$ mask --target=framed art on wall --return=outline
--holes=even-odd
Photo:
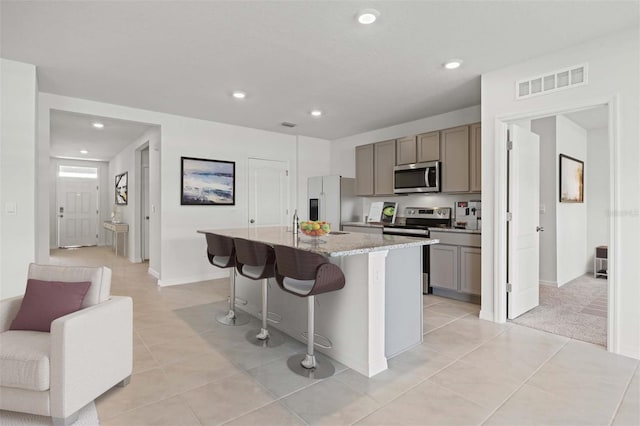
[[[560,202],[565,203],[584,203],[584,165],[583,161],[574,158],[560,153],[559,158],[559,170]]]
[[[235,162],[186,157],[181,157],[181,205],[235,205]]]
[[[120,205],[127,205],[128,201],[128,171],[123,173],[115,176],[115,204]]]

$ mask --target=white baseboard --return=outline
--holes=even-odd
[[[555,281],[549,281],[541,280],[538,282],[542,285],[554,287],[558,288],[558,283]]]
[[[223,269],[219,269],[221,270],[204,275],[185,277],[170,279],[158,279],[158,286],[164,287],[165,286],[169,286],[187,284],[204,281],[216,279],[225,278],[229,276],[229,272]]]
[[[493,313],[494,312],[489,312],[485,310],[480,310],[479,315],[479,319],[490,321],[494,322]]]
[[[161,278],[160,277],[160,273],[155,270],[151,268],[148,268],[148,273],[157,279]]]

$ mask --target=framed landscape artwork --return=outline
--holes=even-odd
[[[115,176],[115,204],[120,205],[128,205],[128,172],[123,173]]]
[[[235,162],[185,157],[181,157],[181,205],[235,205]]]
[[[574,158],[563,154],[559,154],[560,198],[560,202],[565,203],[584,203],[584,162]]]

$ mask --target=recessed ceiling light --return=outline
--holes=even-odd
[[[104,128],[104,124],[99,122],[96,122],[92,123],[93,127],[96,128],[100,129]]]
[[[374,23],[380,15],[380,12],[374,9],[364,9],[357,13],[356,17],[359,23],[364,25],[368,25]]]
[[[446,69],[450,69],[450,70],[459,68],[463,62],[462,60],[458,59],[452,59],[444,64],[444,66]]]
[[[88,154],[88,151],[86,150],[80,150],[80,153],[83,154]]]
[[[323,112],[320,110],[312,110],[311,112],[310,110],[310,115],[314,116],[315,117],[319,117],[323,115]]]
[[[246,93],[242,91],[234,91],[232,94],[233,97],[237,99],[243,99],[246,97]]]

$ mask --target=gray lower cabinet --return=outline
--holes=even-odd
[[[441,232],[431,232],[431,238],[440,239],[440,244],[430,246],[430,284],[433,289],[433,294],[478,303],[480,299],[481,289],[481,261],[480,234]]]
[[[459,291],[465,293],[480,295],[481,293],[481,249],[473,247],[460,247],[460,286]]]
[[[430,282],[431,286],[456,291],[458,290],[458,247],[449,245],[439,244],[430,246]]]

